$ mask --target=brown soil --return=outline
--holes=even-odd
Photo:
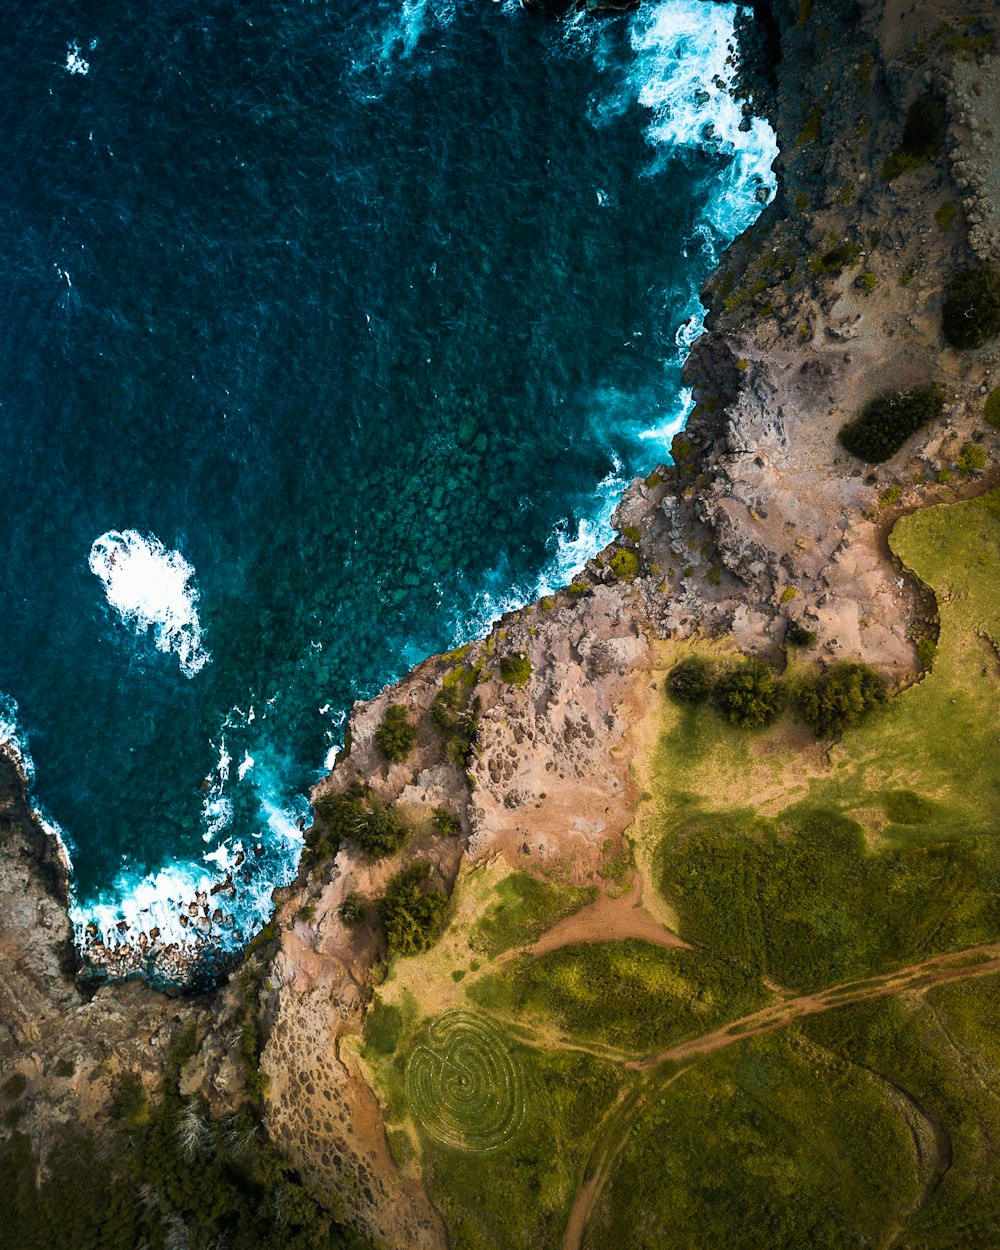
[[[690,948],[688,943],[653,919],[642,907],[642,882],[637,874],[628,894],[613,899],[604,893],[593,903],[554,925],[536,942],[531,953],[536,956],[541,956],[566,946],[579,944],[638,939],[666,947]]]

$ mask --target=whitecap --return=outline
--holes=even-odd
[[[84,76],[89,72],[90,64],[84,57],[79,42],[73,39],[67,46],[67,52],[65,64],[65,68],[70,74]],[[97,41],[93,40],[91,44],[91,49],[96,47]]]
[[[647,141],[665,155],[679,147],[706,149],[730,159],[717,176],[717,193],[706,197],[704,219],[727,243],[753,222],[777,188],[772,166],[778,154],[776,135],[766,119],[754,117],[745,122],[741,101],[734,96],[735,4],[706,4],[701,0],[673,0],[641,9],[631,21],[629,35],[634,57],[618,99],[610,104],[615,112],[635,101],[652,116],[644,130]]]
[[[156,648],[165,653],[176,652],[182,672],[190,678],[196,675],[212,657],[202,644],[202,631],[196,605],[200,595],[193,583],[195,570],[177,550],[169,550],[153,535],[143,535],[134,530],[106,532],[93,542],[89,558],[89,568],[102,582],[108,602],[126,624],[138,634],[152,633]]]

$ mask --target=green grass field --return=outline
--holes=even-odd
[[[431,952],[394,963],[368,1017],[364,1054],[383,1103],[390,1142],[400,1166],[424,1181],[457,1250],[558,1249],[585,1176],[597,1184],[586,1204],[582,1245],[590,1250],[801,1250],[873,1247],[942,1250],[1000,1245],[1000,1187],[993,1162],[1000,1137],[1000,977],[971,979],[839,1007],[674,1063],[638,1069],[625,1062],[707,1033],[770,1002],[872,976],[1000,937],[1000,598],[1000,498],[989,497],[906,516],[892,533],[891,547],[940,597],[940,639],[931,672],[825,754],[788,715],[761,733],[740,732],[709,709],[662,704],[662,735],[643,782],[648,793],[632,833],[634,860],[691,950],[633,940],[561,948],[535,959],[527,949],[545,930],[594,896],[491,864],[461,878],[448,930]],[[693,642],[672,648],[678,658],[719,646]]]

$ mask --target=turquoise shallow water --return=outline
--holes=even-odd
[[[306,792],[339,737],[346,708],[424,656],[481,630],[496,612],[562,580],[607,537],[607,514],[623,481],[659,460],[686,409],[679,368],[701,312],[695,296],[721,247],[754,217],[770,190],[771,133],[761,121],[739,131],[740,109],[722,89],[734,9],[690,0],[646,5],[632,18],[559,25],[487,0],[339,4],[162,0],[118,6],[41,0],[14,13],[0,51],[0,118],[8,171],[0,190],[0,413],[5,481],[0,537],[6,575],[0,590],[0,687],[5,728],[31,762],[34,800],[71,846],[78,920],[115,937],[118,918],[168,931],[179,900],[258,844],[228,944],[266,917],[269,890],[293,869]]]

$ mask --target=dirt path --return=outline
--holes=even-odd
[[[715,1031],[684,1042],[641,1060],[632,1061],[626,1065],[629,1069],[646,1070],[670,1062],[713,1051],[741,1040],[785,1026],[794,1019],[823,1012],[858,1001],[901,993],[908,990],[925,989],[937,983],[1000,971],[1000,942],[930,958],[920,963],[880,976],[843,984],[816,993],[783,1000],[737,1020]]]
[[[559,922],[542,935],[530,952],[537,957],[569,945],[615,941],[635,938],[666,947],[676,947],[691,949],[688,943],[654,919],[642,908],[642,882],[638,872],[629,893],[615,898],[602,894],[597,900]]]
[[[615,1105],[606,1118],[606,1127],[586,1169],[585,1176],[575,1196],[564,1236],[562,1250],[581,1250],[587,1222],[605,1178],[652,1086],[658,1073],[668,1064],[695,1058],[785,1026],[794,1020],[869,999],[926,989],[945,982],[1000,972],[1000,943],[994,943],[934,957],[894,972],[838,985],[813,994],[787,998],[711,1032],[683,1042],[644,1059],[626,1061],[624,1067],[642,1074],[644,1080],[629,1098]],[[940,1156],[950,1164],[950,1141],[936,1142]],[[686,1068],[669,1078],[676,1080]]]

